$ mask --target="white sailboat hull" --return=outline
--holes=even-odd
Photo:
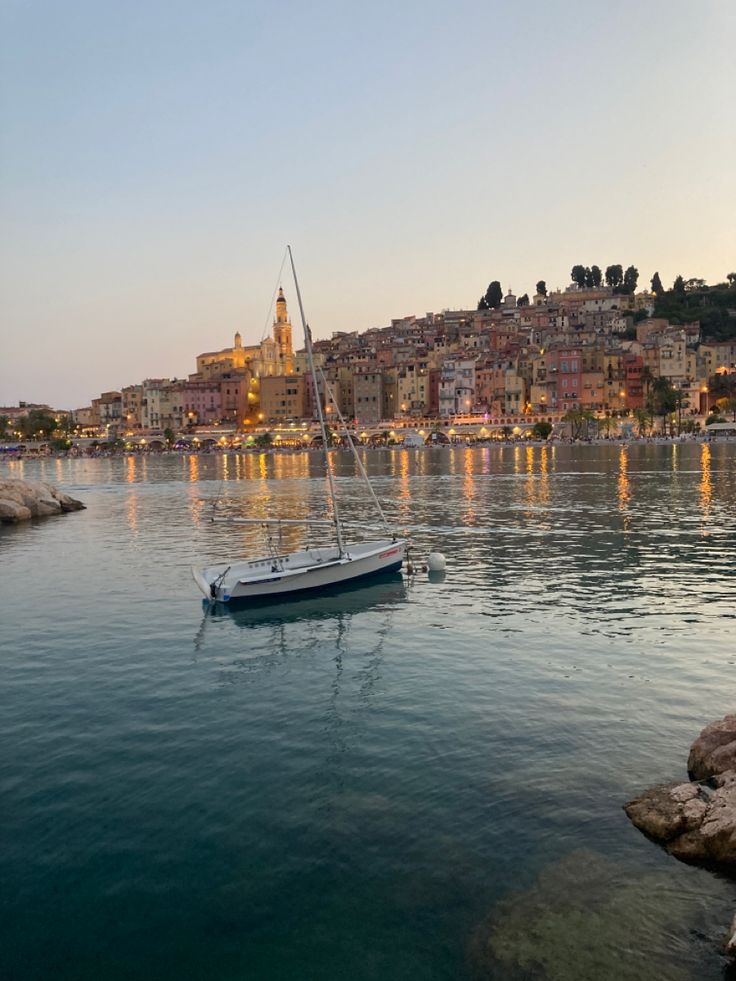
[[[265,600],[314,590],[318,591],[388,572],[400,569],[406,554],[407,540],[386,538],[382,540],[363,542],[345,547],[341,556],[336,546],[316,548],[287,555],[223,563],[200,570],[193,567],[191,573],[206,599],[227,603],[238,600]]]

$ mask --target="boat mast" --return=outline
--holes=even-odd
[[[314,390],[322,439],[328,487],[333,510],[334,520],[338,550],[341,557],[344,553],[341,526],[332,470],[329,455],[327,439],[327,432],[322,404],[319,391],[317,375],[314,362],[312,343],[311,330],[306,320],[291,247],[287,246],[295,286],[302,327],[304,332],[308,363]]]
[[[330,396],[335,406],[336,412],[342,427],[343,433],[351,448],[356,465],[362,477],[365,482],[380,517],[385,532],[389,533],[389,527],[383,510],[374,490],[358,452],[354,441],[345,419],[333,394],[322,368],[320,366],[320,374],[322,378],[325,390]]]

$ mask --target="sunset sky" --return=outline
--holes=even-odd
[[[678,273],[721,282],[736,266],[736,128],[734,124],[736,5],[732,0],[674,0],[463,2],[292,3],[172,0],[3,0],[0,4],[0,212],[2,216],[0,406],[29,400],[76,408],[103,391],[156,376],[187,376],[198,352],[228,346],[239,329],[245,343],[258,342],[271,319],[270,303],[286,242],[291,242],[314,335],[386,325],[393,317],[475,305],[491,278],[521,294],[543,277],[550,288],[567,285],[572,264],[635,264],[643,287],[656,269],[667,286]],[[284,277],[297,343],[301,343],[291,282]]]

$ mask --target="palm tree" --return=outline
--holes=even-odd
[[[677,434],[680,435],[682,430],[682,410],[688,398],[688,394],[684,389],[676,388],[674,392],[675,407],[677,412]]]
[[[606,416],[598,420],[598,426],[599,432],[603,432],[607,438],[610,438],[611,431],[617,427],[617,421],[610,416]]]
[[[645,403],[648,398],[650,389],[655,380],[655,376],[649,366],[645,365],[642,369],[641,374],[641,380],[644,387],[644,393]]]
[[[646,433],[646,431],[650,426],[651,419],[650,414],[646,409],[642,407],[634,408],[634,414],[637,424],[639,435],[642,436]]]
[[[581,437],[584,430],[587,437],[588,428],[588,424],[594,417],[590,411],[584,409],[577,408],[568,410],[563,418],[563,421],[569,422],[571,426],[571,434],[573,439],[577,439]]]

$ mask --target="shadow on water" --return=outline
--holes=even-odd
[[[347,628],[353,616],[371,611],[397,608],[407,600],[407,591],[403,576],[399,571],[378,576],[369,585],[357,583],[351,586],[336,587],[323,591],[317,596],[308,596],[288,601],[276,599],[255,605],[251,603],[210,604],[203,600],[203,618],[194,640],[195,651],[200,651],[204,645],[208,624],[224,625],[232,623],[241,630],[257,630],[264,627],[282,628],[289,624],[304,624],[334,621],[338,630],[338,640]],[[273,653],[287,654],[288,646],[282,629],[274,639]]]

